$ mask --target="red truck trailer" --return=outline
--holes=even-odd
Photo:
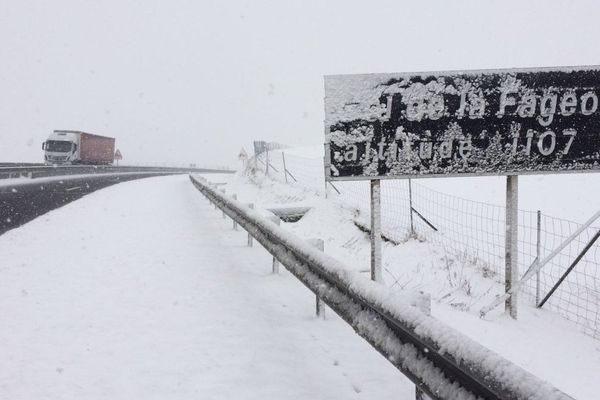
[[[80,147],[79,162],[83,163],[98,164],[112,164],[114,159],[115,149],[115,140],[114,138],[81,132],[80,139]]]

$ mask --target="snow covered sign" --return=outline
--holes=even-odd
[[[600,112],[599,108],[600,84],[600,67],[568,67],[562,68],[524,69],[325,76],[326,180],[343,180],[399,178],[414,178],[434,176],[479,175],[509,175],[600,170]]]

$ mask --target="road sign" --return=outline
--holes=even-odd
[[[118,161],[121,160],[122,160],[122,155],[119,149],[117,149],[114,155],[114,159]]]
[[[565,68],[493,70],[454,72],[436,72],[393,74],[339,75],[325,77],[326,180],[378,179],[468,175],[506,175],[600,170],[600,67],[569,67]]]

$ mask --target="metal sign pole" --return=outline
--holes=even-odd
[[[539,262],[541,254],[541,211],[537,209],[537,228],[536,251],[536,261]],[[540,270],[536,274],[536,305],[540,304]]]
[[[380,180],[370,180],[371,212],[371,233],[370,237],[371,241],[371,279],[378,282],[382,282],[381,249],[381,193]]]
[[[510,291],[518,281],[518,175],[507,175],[506,198],[506,224],[505,247],[505,292]],[[505,302],[505,310],[512,318],[517,319],[517,294],[515,291]]]
[[[409,205],[410,225],[410,233],[411,237],[415,236],[414,224],[413,217],[413,211],[412,192],[412,188],[411,179],[408,179],[409,197]]]

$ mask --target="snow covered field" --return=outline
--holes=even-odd
[[[140,180],[103,189],[0,236],[0,319],[0,399],[259,399],[377,399],[410,398],[415,387],[334,314],[321,321],[314,316],[314,297],[285,270],[278,276],[271,275],[270,257],[261,247],[246,248],[246,232],[231,230],[231,225],[195,190],[185,175]]]

